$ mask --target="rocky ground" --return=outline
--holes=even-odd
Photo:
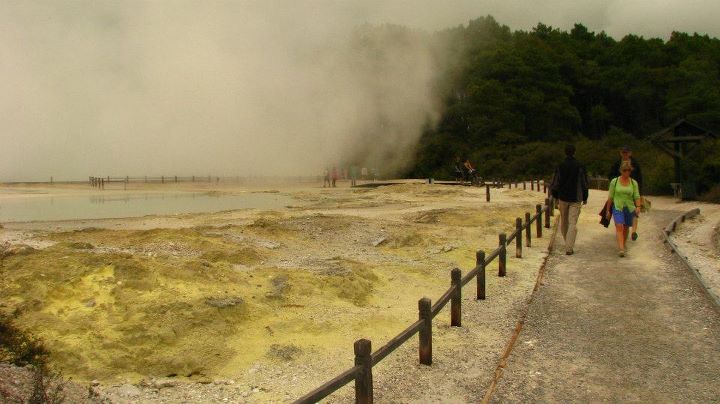
[[[0,292],[1,312],[14,317],[16,325],[42,339],[50,352],[51,363],[77,391],[92,392],[92,400],[119,402],[286,402],[297,398],[352,365],[352,342],[367,337],[377,348],[417,319],[417,300],[425,295],[436,300],[449,285],[450,268],[472,269],[477,248],[493,251],[499,231],[512,232],[514,219],[543,201],[543,194],[529,190],[493,190],[493,202],[485,203],[485,189],[409,183],[376,188],[323,188],[256,189],[251,192],[282,192],[298,201],[291,206],[273,211],[249,210],[136,218],[3,224]],[[524,259],[509,259],[508,277],[500,279],[488,272],[488,300],[474,301],[472,287],[464,289],[464,327],[450,328],[444,311],[435,323],[435,356],[432,368],[417,365],[417,341],[411,341],[376,367],[376,398],[389,401],[442,400],[451,396],[460,401],[473,401],[485,388],[477,380],[488,380],[531,290],[544,253],[547,236],[526,252]],[[28,369],[13,368],[13,380],[27,380]],[[352,400],[349,387],[330,400]],[[220,192],[240,192],[225,187]]]

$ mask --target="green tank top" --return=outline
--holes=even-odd
[[[631,182],[627,185],[623,185],[619,180],[620,177],[616,177],[609,183],[609,199],[612,199],[615,209],[622,210],[626,207],[632,212],[636,207],[634,201],[640,198],[639,189],[637,182],[631,178]]]

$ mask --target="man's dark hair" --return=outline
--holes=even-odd
[[[571,157],[573,157],[575,153],[575,146],[572,144],[567,144],[565,147],[565,152],[566,156]]]

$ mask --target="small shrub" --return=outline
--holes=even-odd
[[[65,383],[61,376],[50,371],[47,365],[48,352],[40,341],[19,329],[13,323],[12,318],[5,315],[0,315],[0,362],[8,362],[20,367],[31,365],[33,370],[32,390],[27,400],[21,401],[30,404],[57,404],[65,401],[64,391]]]
[[[32,365],[36,367],[45,367],[48,353],[40,341],[34,338],[16,327],[13,323],[11,318],[5,315],[0,315],[0,361],[10,363],[22,367],[28,365]]]
[[[56,404],[63,403],[65,400],[64,390],[65,386],[64,380],[56,374],[49,372],[46,368],[35,367],[33,375],[33,382],[31,395],[27,401],[28,404]]]

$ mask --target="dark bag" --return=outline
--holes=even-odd
[[[601,218],[599,223],[605,227],[608,228],[610,224],[610,218],[607,218],[606,213],[607,206],[608,202],[606,202],[601,209],[599,213],[599,215]],[[617,188],[617,184],[618,178],[616,177],[615,179],[611,180],[610,181],[609,185],[612,184],[612,181],[615,180],[615,184],[614,185],[615,189]],[[612,210],[612,205],[610,208],[611,212]]]
[[[608,228],[610,224],[610,220],[606,215],[606,205],[603,205],[603,206],[600,211],[599,214],[601,218],[599,223],[605,227]]]

